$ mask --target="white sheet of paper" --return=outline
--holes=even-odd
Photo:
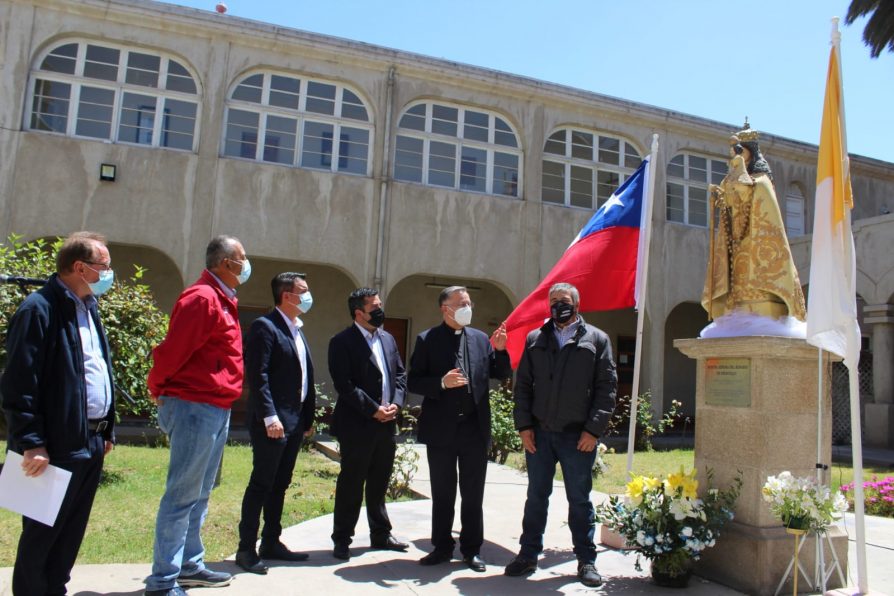
[[[0,477],[0,506],[50,526],[54,524],[71,478],[71,472],[52,465],[48,466],[39,477],[27,477],[21,467],[23,456],[9,450]]]

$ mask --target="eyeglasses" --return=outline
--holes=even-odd
[[[111,260],[107,263],[96,262],[90,261],[83,261],[84,263],[89,265],[93,265],[97,267],[96,271],[104,271],[111,270]]]

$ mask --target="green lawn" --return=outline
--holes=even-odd
[[[167,448],[119,446],[105,460],[106,481],[98,491],[84,542],[77,563],[123,563],[151,561],[156,512],[165,482],[168,460]],[[251,471],[251,448],[244,445],[228,445],[225,450],[221,485],[212,492],[209,512],[202,534],[209,561],[219,560],[236,551],[241,501]],[[300,453],[296,467],[293,485],[287,493],[283,521],[285,527],[332,512],[338,465],[316,452]],[[21,517],[0,508],[0,567],[13,565],[21,524]],[[0,460],[5,459],[6,443],[0,440]]]
[[[677,449],[665,451],[635,452],[634,457],[633,473],[641,475],[662,476],[670,472],[678,470],[681,465],[689,470],[694,464],[694,451],[690,449]],[[626,453],[607,453],[603,458],[610,466],[608,472],[597,479],[594,484],[594,490],[610,494],[624,493],[627,480],[626,471]],[[831,487],[836,490],[841,485],[853,481],[853,470],[850,464],[833,463],[830,470],[829,481]],[[894,468],[874,467],[864,467],[864,480],[869,480],[874,473],[879,476],[894,475]],[[507,465],[522,469],[524,457],[521,453],[510,455]],[[557,468],[557,478],[561,480],[561,470]]]

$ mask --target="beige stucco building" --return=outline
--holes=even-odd
[[[707,319],[698,303],[707,259],[706,186],[726,171],[727,137],[737,126],[504,73],[360,43],[143,0],[0,0],[0,233],[46,238],[86,227],[107,233],[119,277],[139,262],[162,307],[169,310],[180,291],[200,274],[206,242],[214,235],[227,232],[241,238],[253,262],[253,278],[239,293],[243,322],[270,307],[268,279],[281,270],[304,270],[316,300],[305,327],[324,381],[328,338],[349,322],[345,297],[357,285],[380,287],[392,329],[409,352],[415,335],[438,320],[436,297],[441,288],[457,282],[469,286],[476,306],[474,324],[490,332],[534,288],[593,212],[649,151],[653,132],[659,136],[642,389],[651,389],[659,408],[677,398],[691,414],[694,407],[695,365],[671,346],[674,339],[697,336]],[[876,160],[852,156],[861,324],[874,379],[865,430],[870,443],[894,445],[894,272],[889,254],[894,242],[894,165]],[[771,166],[802,282],[807,281],[817,147],[763,133],[761,147]],[[629,385],[636,317],[631,311],[587,314],[586,319],[608,331]],[[114,180],[101,180],[101,164],[115,165]]]

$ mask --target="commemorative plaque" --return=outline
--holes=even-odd
[[[747,358],[706,358],[705,363],[705,404],[710,405],[740,407],[749,407],[751,403],[751,361]]]

